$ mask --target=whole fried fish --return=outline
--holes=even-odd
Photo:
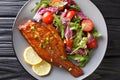
[[[32,20],[28,20],[25,24],[21,25],[18,27],[23,36],[25,37],[28,42],[33,48],[42,59],[50,63],[55,66],[64,68],[66,70],[70,73],[75,77],[77,77],[83,74],[83,71],[80,69],[81,68],[75,65],[71,62],[68,59],[66,55],[64,44],[61,38],[56,30],[52,25],[48,25],[46,26],[38,22],[36,22]]]

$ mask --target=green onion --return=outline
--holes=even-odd
[[[46,48],[46,45],[43,45],[41,42],[39,45],[40,48]]]
[[[43,44],[42,48],[46,48],[45,44],[44,46]]]
[[[50,36],[50,40],[53,40],[54,39],[53,35],[51,38]]]
[[[49,41],[47,41],[46,43],[48,46],[49,42]]]
[[[51,57],[50,62],[53,62],[53,59]]]
[[[55,33],[53,30],[52,32],[53,36]]]
[[[63,60],[64,60],[68,59],[64,56],[61,56],[62,61]]]
[[[38,35],[36,34],[34,34],[34,38],[38,38]]]
[[[49,50],[52,50],[52,47],[49,47]]]
[[[33,31],[35,31],[37,29],[33,26],[32,25],[30,29]]]
[[[41,40],[41,43],[44,43],[44,40]]]
[[[49,42],[50,38],[48,36],[46,39],[46,42]]]
[[[39,45],[39,46],[41,49],[43,45],[42,44],[41,42]]]
[[[59,68],[62,68],[62,65],[59,65]]]
[[[68,70],[69,72],[72,71],[72,68],[69,68]]]

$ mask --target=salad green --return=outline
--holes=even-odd
[[[48,24],[48,23],[54,26],[58,32],[60,36],[64,43],[67,55],[73,60],[75,60],[78,64],[78,66],[83,67],[84,67],[89,60],[90,59],[90,55],[93,49],[95,49],[97,46],[98,45],[97,38],[102,36],[95,28],[94,24],[92,20],[86,16],[84,14],[81,10],[79,6],[72,0],[41,0],[41,2],[39,2],[33,10],[36,14],[34,17],[35,20],[43,23]],[[45,15],[49,15],[51,16],[47,16],[43,17],[44,13]]]
[[[54,15],[54,19],[53,24],[58,27],[59,27],[59,31],[58,31],[61,36],[62,40],[64,37],[64,27],[65,29],[64,24],[63,26],[61,19],[60,21],[60,16],[55,14]]]

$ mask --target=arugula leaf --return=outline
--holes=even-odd
[[[80,30],[80,27],[77,31],[77,32],[76,36],[74,40],[73,46],[75,49],[78,45],[78,44],[82,39],[83,32],[83,28],[82,26]]]
[[[85,66],[89,59],[89,56],[84,56],[83,58],[84,60],[79,63],[78,66],[83,67]]]
[[[74,9],[78,11],[80,11],[80,7],[77,5],[70,5],[70,8]]]
[[[93,36],[96,38],[103,36],[102,35],[102,33],[101,35],[98,31],[97,33],[97,30],[94,28],[92,32]]]
[[[80,24],[72,22],[71,22],[68,24],[72,27],[69,29],[73,30],[77,30],[80,26]]]
[[[71,52],[73,53],[81,48],[86,48],[86,44],[88,40],[88,39],[89,38],[86,37],[82,38],[82,40],[77,44],[76,45],[77,47]]]
[[[38,9],[42,6],[42,7],[46,7],[50,4],[50,0],[41,0],[41,3],[40,1],[32,11],[33,12],[37,12]]]
[[[84,67],[87,62],[88,62],[89,58],[89,56],[87,55],[83,56],[79,54],[75,54],[73,55],[69,55],[69,56],[72,60],[79,61],[78,66],[83,67]]]
[[[53,25],[54,23],[54,25],[59,27],[59,32],[61,36],[62,40],[63,39],[65,35],[64,34],[64,24],[63,26],[61,19],[60,21],[60,16],[54,14],[53,17],[54,15]]]
[[[90,59],[90,55],[93,49],[87,49],[87,54],[88,55],[84,56],[84,60],[83,60],[80,62],[79,62],[78,66],[83,67],[84,67],[89,60]]]
[[[84,61],[84,60],[83,56],[78,54],[73,54],[75,55],[69,55],[70,58],[74,60],[83,61]]]
[[[74,30],[78,30],[78,29],[80,26],[80,18],[75,16],[69,24],[71,28],[69,29]]]
[[[86,49],[87,51],[87,55],[74,54],[71,54],[67,56],[69,57],[73,60],[78,61],[78,66],[83,67],[84,67],[89,60],[90,56],[90,52],[91,53],[93,49]]]
[[[80,17],[74,16],[71,22],[78,23],[80,23],[81,20]]]

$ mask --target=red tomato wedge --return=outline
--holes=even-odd
[[[97,47],[97,43],[98,45],[97,41],[98,40],[94,38],[91,42],[87,44],[88,49],[89,48],[93,48],[92,49]]]
[[[66,41],[66,46],[72,48],[73,44],[73,40],[71,39],[67,40]]]
[[[94,27],[94,25],[92,21],[93,20],[87,19],[86,19],[81,22],[82,27],[83,25],[84,27],[83,31],[88,32],[92,31]]]
[[[51,12],[47,12],[45,13],[44,13],[42,17],[42,21],[47,24],[51,24],[53,22],[54,16],[53,18],[53,13]]]
[[[54,4],[59,3],[64,1],[61,0],[52,0],[52,4]],[[59,7],[59,10],[63,10],[64,8],[64,6]]]
[[[73,10],[71,10],[67,12],[66,17],[70,19],[71,20],[75,15],[75,11]]]
[[[63,1],[61,0],[52,0],[52,3]]]

